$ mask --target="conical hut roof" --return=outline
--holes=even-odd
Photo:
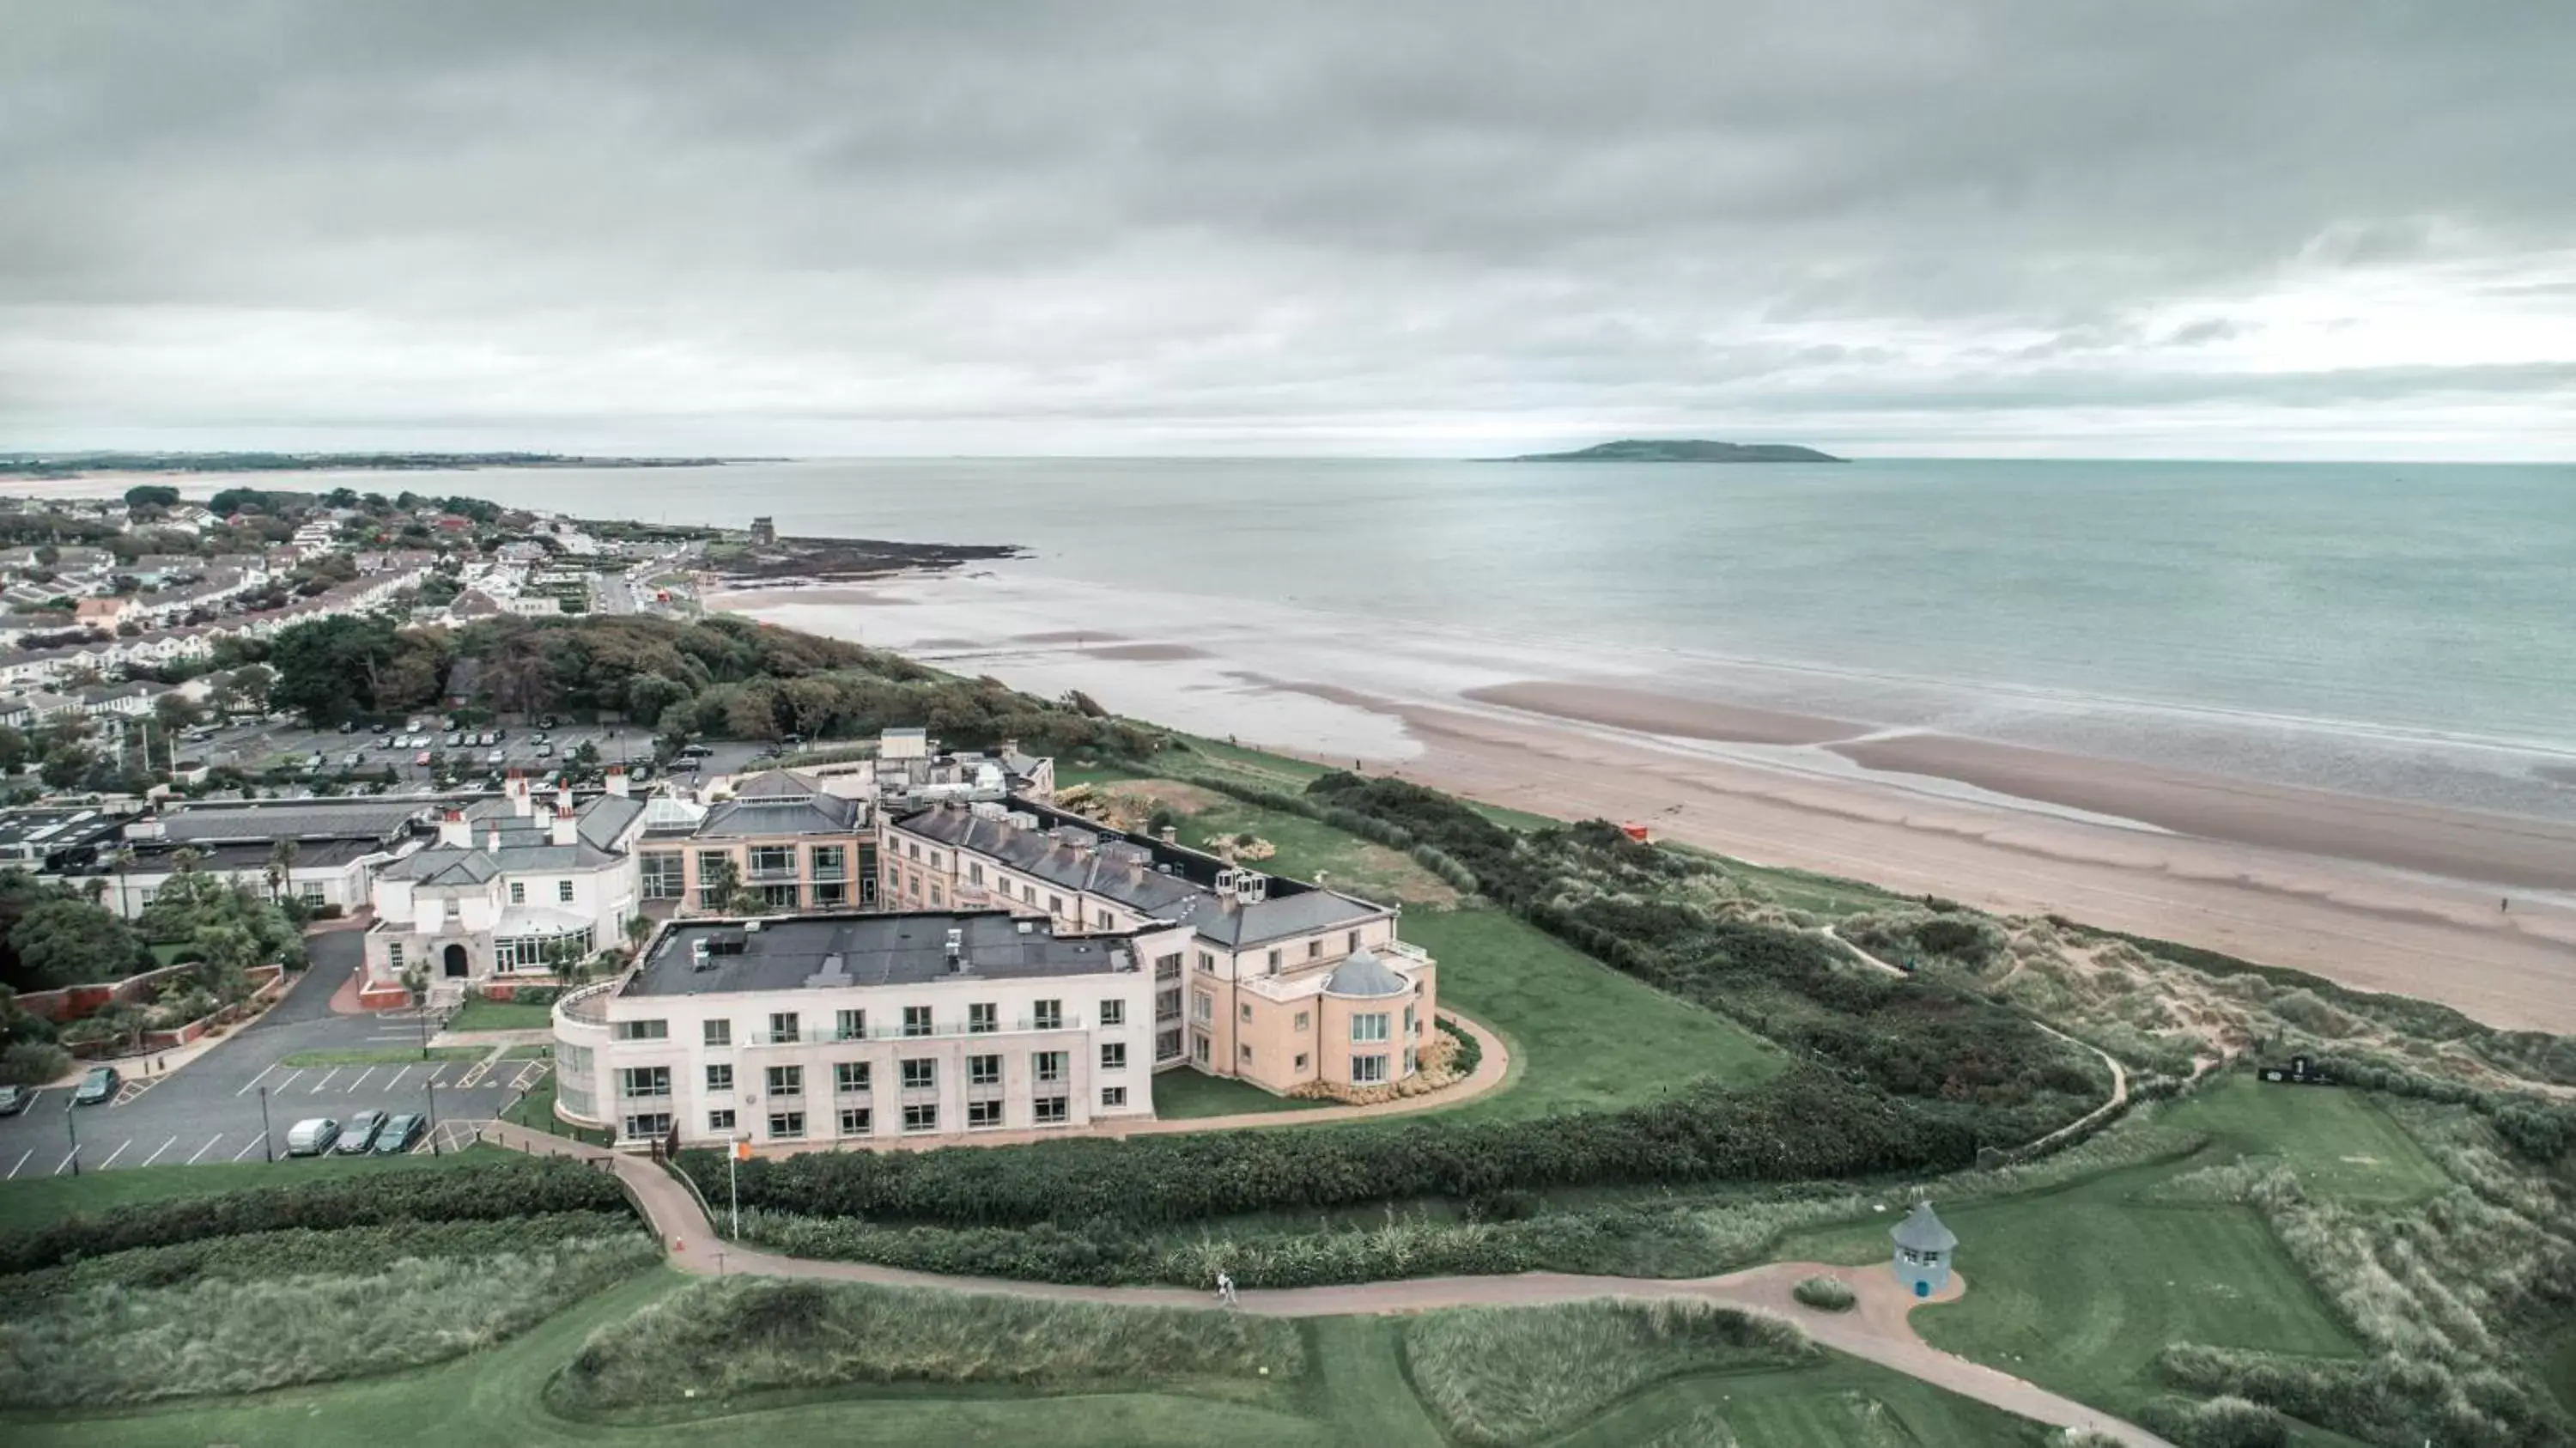
[[[1916,1202],[1908,1216],[1891,1230],[1891,1235],[1897,1246],[1921,1252],[1948,1252],[1957,1246],[1957,1237],[1937,1218],[1929,1201]]]

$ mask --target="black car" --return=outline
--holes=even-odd
[[[372,1150],[376,1154],[401,1154],[407,1152],[420,1140],[426,1129],[426,1119],[420,1114],[403,1114],[387,1120],[376,1135]]]
[[[340,1154],[363,1154],[369,1150],[387,1121],[387,1113],[370,1109],[356,1114],[343,1129],[334,1148]]]
[[[100,1104],[111,1101],[121,1085],[121,1075],[114,1067],[101,1065],[93,1068],[84,1075],[72,1098],[76,1105]]]

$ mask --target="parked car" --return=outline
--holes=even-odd
[[[495,747],[487,753],[486,759],[487,763],[494,766],[498,766],[504,764],[506,760],[506,751]]]
[[[558,727],[558,717],[550,713],[541,717],[539,721],[539,727],[548,731]]]
[[[692,743],[684,746],[677,751],[678,757],[685,759],[702,759],[713,754],[712,748],[703,744]]]
[[[344,734],[351,734],[355,732],[358,726],[355,720],[344,720],[338,727],[338,732]]]
[[[426,767],[432,763],[432,754],[424,749],[415,755],[413,762],[416,766]]]
[[[350,769],[357,769],[363,763],[363,756],[361,752],[353,751],[346,754],[343,761],[344,767]]]
[[[535,756],[542,758],[551,757],[554,752],[554,746],[550,743],[540,743],[535,746]]]
[[[0,1086],[0,1116],[10,1116],[18,1114],[25,1109],[30,1099],[30,1093],[20,1085]]]
[[[497,743],[497,734],[491,731],[485,731],[478,735],[477,742],[480,747],[491,747]]]
[[[426,1119],[418,1114],[404,1114],[388,1119],[377,1134],[371,1150],[377,1154],[401,1154],[409,1151],[420,1139],[426,1131]]]
[[[460,731],[450,731],[445,738],[445,744],[449,747],[460,747],[463,743],[465,735]]]
[[[403,727],[403,731],[407,734],[420,732],[425,726],[425,721],[422,716],[409,716]]]
[[[382,735],[389,733],[389,726],[381,722],[370,725],[370,733]]]
[[[362,1111],[352,1118],[340,1134],[334,1148],[340,1154],[364,1154],[373,1146],[376,1136],[387,1120],[387,1113],[376,1110]]]
[[[91,1068],[83,1077],[73,1096],[73,1104],[82,1105],[98,1104],[112,1101],[121,1084],[121,1074],[112,1066],[101,1065]]]
[[[331,1118],[311,1118],[299,1122],[290,1128],[287,1138],[287,1155],[292,1156],[317,1156],[329,1151],[340,1135],[340,1124]]]

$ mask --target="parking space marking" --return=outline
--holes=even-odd
[[[114,1162],[132,1143],[130,1139],[119,1145],[100,1166],[100,1171],[112,1166]]]
[[[374,1067],[369,1067],[343,1089],[347,1092],[354,1094],[373,1073]]]
[[[11,1168],[6,1177],[1,1179],[14,1179],[33,1154],[32,1146],[24,1153]]]
[[[269,1084],[272,1092],[284,1092],[303,1074],[302,1068],[287,1068],[284,1076]]]
[[[320,1080],[313,1086],[310,1094],[320,1094],[339,1073],[339,1068],[332,1068],[324,1074]]]
[[[174,1135],[142,1162],[140,1165],[148,1167],[172,1146],[176,1144],[178,1137]]]
[[[157,1077],[143,1080],[129,1080],[124,1082],[112,1102],[111,1106],[121,1106],[129,1104],[158,1085],[163,1078]]]
[[[207,1152],[215,1147],[223,1138],[223,1133],[218,1133],[198,1148],[196,1152],[190,1156],[184,1164],[191,1165],[196,1164]]]
[[[385,1089],[389,1091],[396,1089],[402,1078],[412,1067],[404,1066],[397,1069],[394,1075],[385,1085]]]
[[[231,1160],[237,1162],[247,1155],[248,1151],[254,1147],[261,1145],[266,1138],[262,1137],[246,1142],[242,1148],[234,1154]]]
[[[279,1069],[276,1063],[272,1063],[235,1092],[237,1097],[249,1093],[263,1082],[271,1072]]]
[[[545,1078],[548,1068],[544,1062],[531,1062],[520,1071],[511,1082],[510,1089],[514,1092],[523,1093]]]
[[[52,1175],[58,1176],[71,1166],[78,1153],[78,1149],[74,1148],[53,1171]]]

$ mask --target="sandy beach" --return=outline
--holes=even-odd
[[[2495,1025],[2576,1033],[2576,824],[2380,798],[2065,753],[1727,700],[1645,662],[1548,653],[1525,640],[1388,634],[1364,618],[1176,597],[1017,575],[890,580],[857,608],[811,592],[731,595],[723,604],[781,624],[851,637],[1051,695],[1077,687],[1121,713],[1338,764],[1359,763],[1481,799],[1559,818],[1640,819],[1664,835],[1759,863],[1817,870],[2011,913],[2047,912],[2313,972],[2352,986],[2436,999]],[[2534,770],[2536,790],[2564,788]]]

